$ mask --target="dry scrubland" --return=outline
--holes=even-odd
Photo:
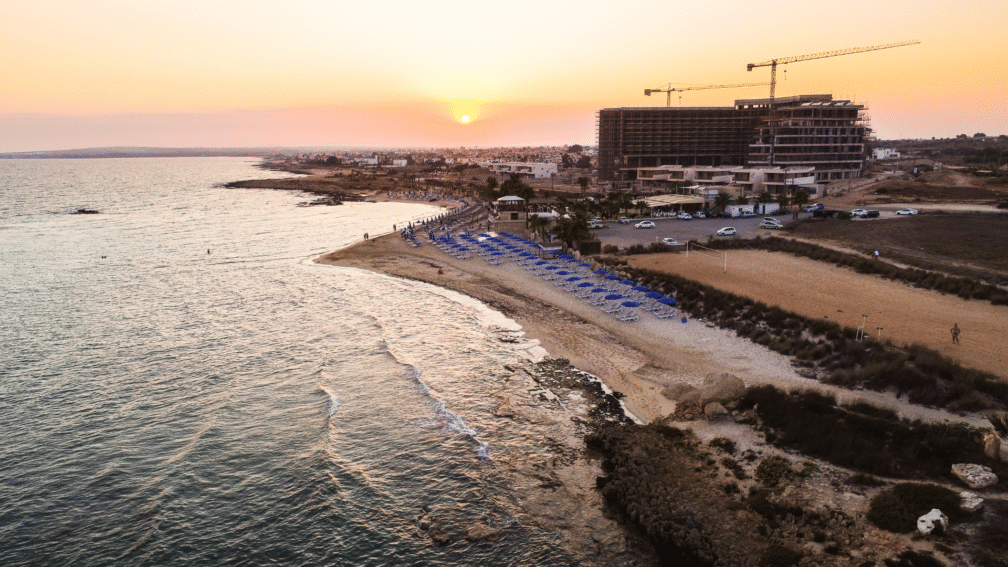
[[[805,258],[756,250],[729,250],[728,255],[728,270],[724,271],[721,258],[700,254],[657,254],[634,256],[629,259],[629,266],[679,275],[715,288],[781,308],[814,319],[826,319],[848,327],[856,327],[862,324],[862,314],[867,314],[866,331],[873,337],[880,336],[898,345],[920,343],[968,367],[981,369],[1008,379],[1008,308],[910,287],[902,283],[862,274]],[[963,330],[960,345],[952,345],[949,330],[956,321]]]
[[[845,222],[829,219],[815,220],[799,223],[790,228],[788,234],[800,238],[836,244],[868,254],[878,249],[885,260],[893,260],[926,269],[935,269],[995,283],[1007,283],[1008,277],[1008,215],[923,214],[915,216],[867,221]]]

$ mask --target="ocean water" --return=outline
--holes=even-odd
[[[519,493],[497,469],[502,455],[537,451],[543,432],[508,425],[493,415],[491,397],[508,365],[539,354],[532,343],[515,342],[515,325],[472,300],[428,286],[358,270],[312,265],[310,258],[438,211],[426,204],[353,204],[335,207],[295,207],[311,197],[280,191],[223,189],[221,182],[278,175],[255,169],[256,160],[233,158],[0,161],[0,528],[1,565],[428,565],[569,565],[584,561],[561,545],[563,535],[522,518]],[[487,525],[501,534],[488,540],[435,545],[416,523],[432,507],[455,526]],[[71,215],[78,207],[100,210],[99,215]]]

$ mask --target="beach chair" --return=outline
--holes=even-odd
[[[631,322],[639,320],[639,313],[632,310],[628,310],[620,314],[616,317],[621,321],[626,322]]]

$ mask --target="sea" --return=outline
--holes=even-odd
[[[577,565],[596,562],[566,545],[563,531],[531,520],[522,511],[522,491],[499,470],[505,455],[545,452],[549,436],[533,424],[511,427],[493,413],[492,395],[512,367],[546,354],[516,324],[472,299],[422,283],[311,262],[317,256],[443,211],[423,203],[348,203],[341,206],[297,206],[313,197],[288,191],[223,188],[228,181],[288,175],[260,169],[252,158],[138,158],[71,160],[0,160],[0,565]],[[418,520],[433,509],[447,526],[483,526],[494,537],[433,542]]]

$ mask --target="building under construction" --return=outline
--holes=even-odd
[[[736,100],[734,107],[646,107],[601,109],[598,116],[598,180],[603,181],[635,181],[638,168],[666,165],[698,166],[797,167],[814,167],[816,183],[860,177],[865,158],[864,141],[870,132],[863,106],[844,100],[833,100],[832,95],[800,95],[792,97]]]

